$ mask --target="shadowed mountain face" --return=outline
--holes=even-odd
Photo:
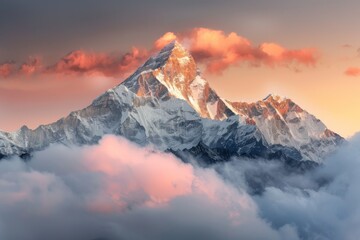
[[[76,111],[52,124],[40,126],[33,131],[24,126],[16,132],[10,133],[0,132],[0,158],[16,155],[27,157],[34,151],[41,150],[52,144],[59,143],[69,146],[74,145],[95,144],[105,134],[114,134],[122,136],[142,146],[153,145],[160,150],[172,152],[183,159],[194,157],[206,163],[224,161],[234,156],[260,157],[270,159],[279,159],[298,166],[304,165],[306,161],[321,162],[325,155],[333,151],[343,140],[340,136],[327,129],[323,123],[288,99],[272,95],[261,101],[254,103],[234,103],[221,99],[201,75],[192,56],[177,42],[172,42],[157,55],[151,58],[132,75],[121,84],[107,91],[86,108]]]

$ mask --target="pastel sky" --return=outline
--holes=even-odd
[[[39,0],[0,0],[0,130],[13,131],[25,124],[32,128],[56,120],[72,111],[86,106],[97,96],[107,89],[119,83],[139,65],[162,46],[162,40],[177,37],[194,55],[209,82],[221,97],[236,101],[255,101],[263,98],[270,92],[291,98],[302,107],[322,120],[330,129],[348,138],[360,129],[360,33],[357,29],[360,19],[360,1],[356,0],[227,0],[139,1],[93,0],[61,1]]]

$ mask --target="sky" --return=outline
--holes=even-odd
[[[23,0],[0,0],[0,130],[13,131],[25,124],[32,128],[56,120],[72,111],[89,105],[92,100],[107,89],[118,84],[140,64],[159,49],[156,41],[167,33],[173,33],[190,49],[207,79],[220,96],[233,101],[255,101],[273,93],[291,98],[302,107],[322,120],[329,128],[345,137],[349,137],[360,130],[360,112],[357,108],[360,104],[360,32],[355,29],[360,21],[360,2],[355,0],[340,1],[336,0],[246,0],[154,1],[79,0],[75,1]]]

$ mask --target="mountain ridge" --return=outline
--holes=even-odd
[[[10,133],[0,132],[0,158],[14,155],[27,156],[32,152],[43,149],[51,144],[58,143],[66,145],[72,145],[95,144],[104,134],[114,134],[123,136],[139,145],[146,145],[151,144],[164,151],[170,151],[180,155],[184,152],[201,155],[209,162],[213,162],[228,158],[232,155],[254,157],[258,156],[268,158],[280,156],[286,159],[301,160],[310,160],[316,162],[321,162],[324,156],[335,150],[342,141],[342,137],[327,129],[322,122],[302,109],[289,99],[270,95],[266,99],[253,103],[230,102],[219,97],[202,76],[192,56],[179,42],[173,41],[162,49],[159,54],[153,56],[124,81],[97,98],[86,108],[74,112],[52,124],[42,125],[33,130],[23,127],[16,132]]]

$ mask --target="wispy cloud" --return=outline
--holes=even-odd
[[[346,73],[344,74],[348,76],[355,77],[360,76],[360,68],[358,67],[350,67],[346,69],[344,73]]]
[[[99,75],[115,77],[123,76],[133,70],[137,68],[145,59],[149,57],[147,50],[133,47],[131,51],[123,54],[117,54],[95,53],[88,52],[81,50],[74,51],[70,53],[65,56],[53,66],[48,67],[47,71],[50,73],[65,74],[76,74],[95,75]]]

